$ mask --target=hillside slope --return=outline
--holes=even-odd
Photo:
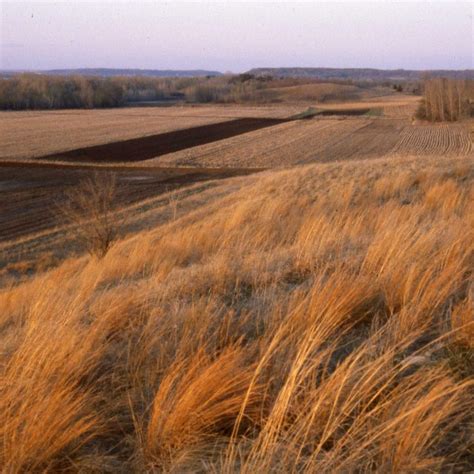
[[[474,70],[470,69],[462,70],[408,70],[402,69],[390,70],[367,68],[340,68],[282,67],[277,68],[255,68],[248,71],[248,74],[253,74],[259,76],[290,77],[298,77],[324,79],[340,79],[363,80],[420,80],[427,74],[432,77],[444,77],[468,79],[474,79]]]
[[[72,69],[63,69],[27,71],[39,74],[64,76],[75,75],[104,77],[125,76],[156,77],[188,77],[221,76],[222,72],[207,70],[170,70],[148,69],[118,68],[76,68]],[[0,77],[8,77],[14,74],[20,73],[24,71],[16,71],[0,70]]]
[[[377,159],[305,166],[228,181],[235,188],[179,217],[117,244],[101,261],[84,257],[67,261],[58,268],[0,293],[0,387],[0,464],[11,472],[40,470],[209,472],[308,472],[468,470],[474,461],[471,441],[473,389],[472,332],[474,229],[474,160],[436,156]]]

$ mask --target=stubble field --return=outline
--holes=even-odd
[[[26,159],[73,149],[162,133],[246,117],[287,118],[301,109],[295,106],[269,107],[185,106],[181,107],[144,107],[96,110],[74,110],[15,112],[0,112],[0,159]]]
[[[271,128],[196,147],[150,160],[146,165],[187,166],[271,167],[289,166],[314,162],[328,162],[338,160],[358,159],[400,155],[430,155],[434,154],[469,157],[473,152],[473,123],[453,124],[424,124],[413,122],[410,117],[399,118],[375,117],[337,117],[314,118],[282,124]]]

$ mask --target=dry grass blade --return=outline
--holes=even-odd
[[[253,387],[250,396],[246,396],[252,376],[252,367],[246,365],[246,356],[244,350],[237,348],[228,348],[213,360],[203,351],[199,351],[190,361],[176,363],[172,366],[162,381],[153,401],[149,424],[147,429],[146,452],[152,462],[169,459],[191,448],[212,442],[213,438],[228,435],[232,429],[243,402],[246,398],[245,415],[247,423],[255,423],[260,412],[262,400],[259,386]]]

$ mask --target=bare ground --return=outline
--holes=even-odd
[[[0,243],[20,238],[53,228],[59,224],[56,208],[67,188],[75,185],[93,173],[112,172],[116,174],[119,182],[117,200],[117,208],[139,202],[145,199],[200,182],[216,179],[221,179],[250,173],[258,170],[215,169],[209,168],[192,169],[188,168],[136,168],[131,167],[97,168],[90,166],[72,166],[52,164],[0,163],[0,199],[2,203],[2,212],[0,212]]]

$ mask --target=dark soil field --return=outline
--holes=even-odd
[[[57,210],[66,189],[77,184],[94,173],[114,172],[118,180],[116,208],[129,205],[151,197],[199,182],[248,174],[259,170],[203,168],[196,169],[186,168],[144,168],[121,166],[104,168],[82,165],[41,164],[14,162],[0,162],[0,200],[1,204],[0,221],[0,242],[9,241],[52,228],[60,224]]]
[[[279,124],[288,121],[287,119],[263,118],[242,118],[225,122],[200,126],[143,137],[77,149],[65,152],[52,154],[38,158],[44,160],[55,160],[93,163],[142,161],[195,146],[213,142],[263,128]]]

